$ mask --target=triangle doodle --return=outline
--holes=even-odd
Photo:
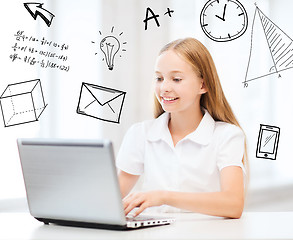
[[[248,82],[273,74],[292,68],[293,68],[293,40],[281,29],[273,22],[256,6],[252,25],[251,38],[251,45],[249,59],[244,83],[244,87],[248,87]]]

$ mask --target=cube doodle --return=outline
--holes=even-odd
[[[3,117],[4,125],[6,127],[27,123],[37,121],[47,105],[44,100],[42,88],[40,79],[32,80],[13,84],[9,84],[4,91],[0,98],[0,104]]]

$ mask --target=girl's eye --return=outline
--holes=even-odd
[[[173,81],[178,82],[179,82],[183,79],[179,78],[174,78]]]
[[[163,79],[164,78],[158,77],[156,77],[156,81],[162,81]]]

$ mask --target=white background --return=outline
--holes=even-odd
[[[8,84],[40,78],[42,83],[45,101],[48,105],[38,122],[29,123],[5,128],[1,118],[0,123],[0,198],[11,198],[24,197],[25,193],[16,143],[18,137],[57,137],[80,138],[109,138],[114,142],[115,152],[119,149],[120,144],[126,131],[133,123],[152,118],[152,99],[153,69],[156,57],[161,47],[171,40],[186,37],[195,37],[204,43],[213,56],[226,96],[247,136],[251,177],[250,188],[259,191],[263,189],[281,189],[288,185],[292,195],[293,183],[293,164],[291,154],[293,111],[292,105],[293,69],[281,72],[281,79],[276,75],[259,79],[250,83],[248,88],[243,87],[249,57],[252,23],[256,3],[263,12],[288,35],[293,37],[292,13],[293,3],[288,0],[278,0],[241,1],[248,14],[248,28],[244,35],[234,41],[221,43],[215,42],[206,37],[200,27],[199,15],[206,1],[202,0],[164,0],[159,1],[151,0],[88,0],[84,1],[54,0],[43,1],[43,7],[55,15],[51,27],[47,26],[39,16],[35,21],[23,6],[23,1],[14,0],[3,2],[0,12],[0,27],[1,31],[0,50],[0,93],[2,94]],[[71,66],[69,72],[32,66],[22,62],[13,62],[9,59],[15,40],[14,34],[19,30],[23,30],[26,34],[38,37],[43,37],[56,42],[69,44],[67,64]],[[109,123],[75,113],[82,81],[127,92],[119,124]],[[260,123],[280,127],[281,131],[277,157],[276,161],[256,158],[256,149]],[[116,57],[114,71],[108,71],[98,44],[102,38],[110,34],[113,26],[113,32],[116,36],[123,32],[119,40],[128,43],[123,46],[127,50],[121,53],[121,57]],[[159,17],[160,28],[153,19],[148,22],[148,30],[144,30],[144,20],[147,6],[151,8]],[[164,15],[168,7],[174,12],[171,17]],[[265,48],[266,44],[258,43]]]

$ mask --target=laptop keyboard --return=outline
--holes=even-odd
[[[138,216],[136,217],[126,217],[126,221],[132,222],[139,221],[150,221],[155,220],[154,218],[145,216]]]

